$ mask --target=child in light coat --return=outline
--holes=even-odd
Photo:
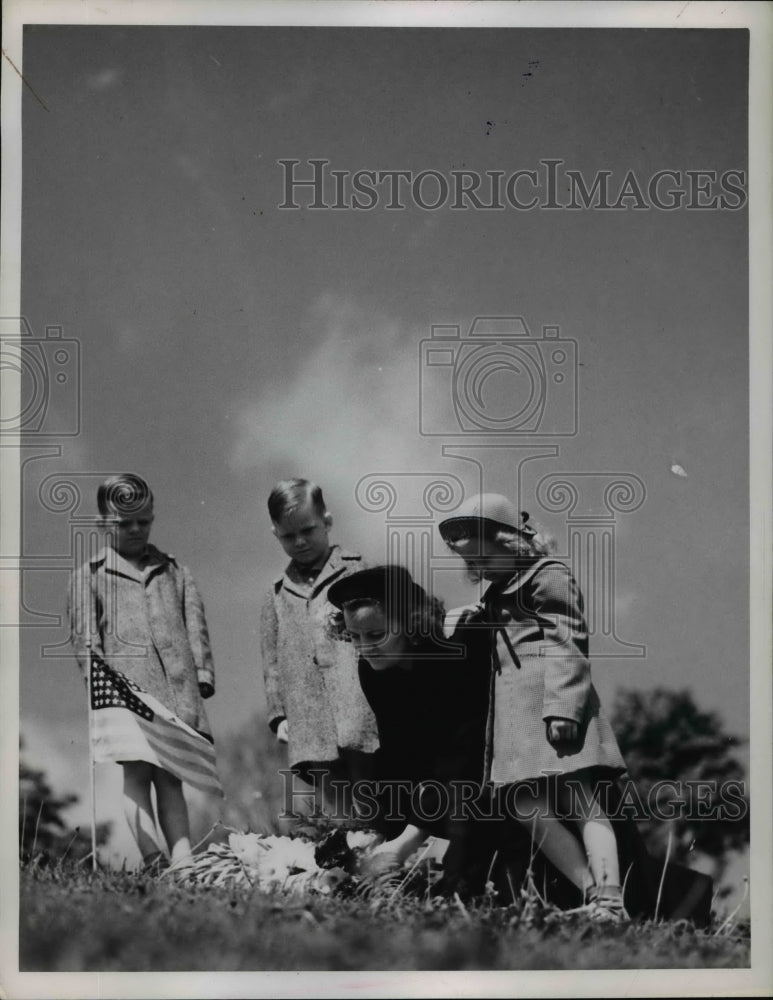
[[[154,518],[154,497],[147,483],[138,476],[126,473],[108,478],[98,489],[97,500],[101,527],[107,532],[103,550],[71,574],[68,606],[72,644],[81,670],[87,677],[91,651],[147,693],[155,697],[185,723],[211,740],[210,730],[202,700],[214,695],[214,672],[204,608],[192,576],[186,568],[148,542]],[[167,863],[157,831],[150,789],[155,788],[158,820],[174,865],[182,866],[191,854],[188,814],[180,780],[163,769],[144,761],[122,761],[124,812],[147,870],[163,867]]]
[[[362,557],[330,544],[329,535],[332,523],[319,486],[303,478],[279,482],[269,496],[268,507],[274,534],[290,560],[283,574],[274,581],[263,603],[261,618],[261,646],[269,725],[280,741],[288,744],[288,760],[291,770],[314,788],[317,808],[325,807],[334,818],[347,819],[352,811],[349,788],[353,782],[370,777],[373,753],[379,745],[375,718],[361,690],[357,676],[356,661],[351,647],[333,641],[327,634],[328,590],[334,582],[363,568]]]
[[[496,494],[483,494],[471,497],[454,515],[440,523],[440,532],[450,549],[463,558],[473,579],[489,581],[478,619],[491,635],[492,666],[485,778],[506,793],[509,812],[529,828],[541,853],[585,895],[592,917],[617,921],[629,919],[623,904],[620,867],[615,832],[593,788],[601,774],[614,779],[625,771],[625,763],[591,680],[587,633],[581,593],[566,564],[549,557],[535,530],[506,497]],[[559,819],[557,808],[563,818],[573,820],[579,828],[581,843]]]

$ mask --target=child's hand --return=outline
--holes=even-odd
[[[557,718],[553,718],[547,721],[546,732],[546,737],[557,753],[559,757],[576,752],[579,732],[578,724],[574,720]]]
[[[206,682],[199,682],[199,688],[200,694],[203,699],[207,699],[213,696],[215,692],[214,687],[210,684]]]
[[[276,731],[276,737],[279,743],[287,743],[289,738],[288,733],[288,721],[285,719],[278,724]]]

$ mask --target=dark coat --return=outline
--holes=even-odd
[[[482,621],[491,633],[493,669],[487,735],[486,777],[496,785],[599,766],[621,773],[626,767],[591,680],[587,630],[581,593],[566,564],[545,557],[522,569],[503,585],[493,584],[484,595]],[[580,738],[575,754],[559,757],[546,737],[546,721],[553,717],[579,722]]]
[[[205,682],[214,688],[215,677],[203,604],[191,574],[172,557],[150,545],[145,570],[139,571],[109,546],[71,575],[68,608],[71,630],[71,639],[78,663],[85,675],[88,665],[88,645],[111,666],[158,700],[194,729],[209,734],[210,730],[198,685]]]
[[[448,836],[448,817],[452,810],[451,781],[479,786],[482,771],[488,692],[488,673],[484,658],[473,655],[464,635],[457,631],[452,638],[453,647],[431,642],[421,646],[410,668],[394,667],[378,672],[361,659],[358,668],[362,688],[377,720],[380,746],[376,756],[376,778],[381,782],[403,782],[406,789],[397,808],[392,833],[409,821],[440,836]],[[380,814],[375,825],[389,828]],[[388,807],[389,799],[380,799],[382,806]],[[418,792],[424,784],[425,794]]]
[[[378,745],[376,723],[359,685],[353,648],[350,644],[336,641],[328,636],[325,629],[327,615],[332,609],[327,600],[327,590],[337,579],[363,569],[362,557],[333,546],[325,566],[311,586],[299,584],[286,573],[274,581],[263,603],[261,619],[261,648],[269,724],[275,729],[282,719],[287,718],[289,740],[288,751],[290,768],[305,763],[338,761],[341,749],[372,753]]]

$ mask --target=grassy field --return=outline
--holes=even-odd
[[[719,934],[694,930],[690,924],[638,924],[615,928],[590,924],[584,916],[569,917],[530,901],[501,908],[484,903],[477,907],[425,897],[405,898],[388,893],[365,900],[313,896],[301,901],[255,891],[184,887],[163,879],[118,872],[90,872],[72,864],[42,869],[32,863],[21,870],[20,971],[103,971],[434,970],[747,968],[751,959],[748,928],[726,925]]]

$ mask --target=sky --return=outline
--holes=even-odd
[[[644,190],[657,171],[716,171],[747,171],[747,34],[739,30],[456,29],[33,25],[24,39],[22,254],[21,304],[36,339],[60,326],[73,366],[62,389],[52,383],[44,433],[30,441],[23,470],[23,592],[19,717],[29,754],[67,788],[87,789],[86,707],[62,616],[73,529],[94,513],[96,485],[110,473],[131,469],[148,479],[157,497],[153,541],[192,569],[205,600],[217,673],[217,695],[207,704],[216,740],[264,708],[258,634],[259,602],[285,561],[268,523],[265,501],[276,479],[300,474],[321,482],[334,520],[333,539],[378,561],[386,559],[388,531],[404,538],[413,519],[431,532],[434,589],[453,606],[477,597],[442,547],[421,499],[429,482],[509,493],[567,549],[568,513],[545,507],[550,478],[569,478],[583,493],[572,526],[586,539],[589,522],[604,515],[599,483],[640,483],[642,504],[607,518],[614,539],[615,641],[599,637],[593,678],[607,706],[618,688],[686,688],[741,738],[749,733],[748,552],[748,215],[745,207],[660,210],[650,204],[618,210],[422,208],[408,191],[403,210],[388,209],[384,192],[373,209],[335,208],[335,182],[329,173],[323,208],[311,209],[309,189],[297,189],[298,209],[287,209],[283,160],[297,160],[297,177],[311,178],[313,158],[351,177],[358,170],[502,172],[536,171],[545,201],[544,160],[559,160],[557,201],[569,202],[567,170],[579,171],[587,186],[603,170],[616,193],[631,170]],[[535,433],[498,436],[461,429],[448,396],[475,317],[523,317],[532,368],[495,369],[482,390],[493,413],[505,413],[537,366],[548,385],[544,418]],[[400,490],[395,523],[362,505],[370,481],[387,481]],[[430,370],[425,342],[440,325],[461,328],[450,362]],[[559,384],[542,333],[557,326],[571,377]],[[71,507],[50,476],[77,483],[82,499]],[[419,191],[426,205],[437,195],[431,177]],[[523,200],[533,193],[527,176],[517,189]],[[56,345],[42,345],[53,371]],[[622,657],[625,642],[645,655]]]

